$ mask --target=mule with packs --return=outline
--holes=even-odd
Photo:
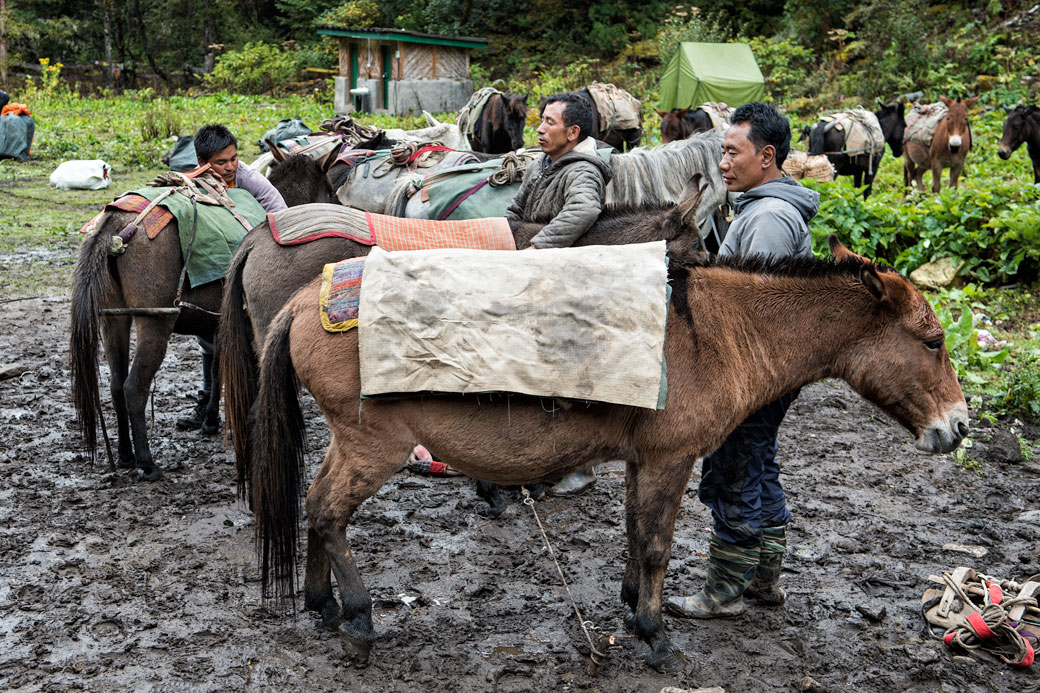
[[[317,276],[328,263],[367,255],[375,244],[390,249],[425,247],[487,247],[479,243],[487,235],[470,236],[466,222],[401,221],[342,207],[311,205],[276,213],[246,236],[231,260],[220,316],[216,359],[224,387],[227,426],[234,444],[240,491],[245,492],[250,470],[249,434],[251,413],[257,394],[257,372],[261,348],[272,319],[294,292]],[[613,245],[662,240],[666,242],[669,256],[685,262],[699,258],[704,249],[697,225],[698,213],[709,194],[706,175],[692,175],[678,204],[645,203],[608,208],[575,245]],[[512,248],[526,247],[544,223],[519,223],[503,229]],[[503,507],[490,488],[480,487],[480,492],[499,513]],[[488,222],[505,223],[503,218],[469,225],[488,227]],[[409,238],[394,236],[397,229],[404,227]],[[462,246],[463,239],[473,237],[473,241]],[[382,228],[390,229],[390,233],[380,234]]]
[[[374,639],[371,599],[363,583],[347,533],[354,511],[397,471],[416,440],[444,452],[454,467],[473,477],[507,485],[540,482],[577,469],[597,457],[626,460],[626,549],[621,597],[628,610],[625,621],[650,649],[645,661],[658,670],[675,671],[683,666],[683,655],[667,635],[661,609],[676,515],[695,461],[717,448],[729,431],[754,410],[784,394],[823,377],[840,377],[911,432],[919,449],[939,454],[956,448],[968,431],[967,407],[945,349],[942,326],[922,294],[902,275],[857,257],[832,240],[835,263],[807,260],[731,259],[667,265],[669,290],[662,335],[668,382],[662,408],[590,401],[571,402],[530,395],[407,397],[361,400],[370,363],[358,357],[366,332],[328,333],[319,319],[320,279],[296,293],[274,320],[265,342],[261,367],[252,497],[263,589],[274,583],[280,596],[294,595],[303,460],[303,420],[296,393],[297,381],[310,391],[333,433],[325,459],[306,496],[307,538],[304,608],[320,613],[325,626],[339,630],[348,661],[365,662]],[[560,296],[579,291],[586,277],[567,262],[554,274]],[[429,297],[441,305],[453,305],[450,293]],[[591,362],[598,358],[579,343],[572,345]],[[361,291],[360,319],[366,320],[365,290]],[[573,253],[585,250],[571,248],[529,253]],[[617,285],[619,299],[627,286]]]
[[[852,176],[854,186],[858,188],[865,185],[864,199],[872,193],[872,184],[883,156],[886,142],[891,149],[894,157],[903,155],[903,139],[905,127],[904,110],[902,103],[882,107],[873,114],[861,107],[837,111],[824,115],[809,133],[809,155],[826,155],[834,167],[837,175]]]
[[[662,143],[666,143],[687,138],[696,133],[714,129],[719,132],[723,132],[727,128],[734,109],[721,102],[708,102],[695,109],[689,107],[680,109],[676,108],[669,111],[655,110],[662,118],[661,128]]]
[[[1040,184],[1040,108],[1031,105],[1010,109],[1006,108],[1007,114],[998,148],[998,154],[1002,160],[1008,160],[1023,142],[1026,143],[1028,154],[1032,164],[1034,175],[1034,184]]]
[[[420,142],[401,141],[389,149],[378,150],[358,149],[342,149],[328,168],[327,178],[340,203],[377,214],[385,213],[388,198],[398,179],[407,178],[420,172],[432,173],[444,169],[493,159],[496,155],[480,153],[467,150],[459,151],[437,142]]]
[[[593,82],[576,92],[591,105],[593,113],[593,126],[589,136],[603,142],[620,151],[631,150],[640,146],[643,134],[641,103],[628,92],[608,83]]]
[[[642,148],[619,154],[607,148],[599,149],[598,155],[607,159],[613,174],[605,189],[604,204],[618,206],[674,203],[682,197],[686,183],[695,172],[706,176],[708,187],[698,215],[701,224],[713,216],[727,196],[717,165],[722,137],[713,131],[699,134],[683,141],[652,148]],[[490,160],[485,166],[446,168],[425,176],[400,177],[386,200],[386,214],[418,219],[458,219],[503,215],[521,183],[524,168],[540,155],[535,151],[528,157],[524,152],[507,155],[497,169]],[[513,194],[502,194],[505,189],[511,189]]]
[[[457,129],[466,140],[473,151],[490,154],[501,154],[522,148],[524,143],[524,129],[527,113],[526,96],[513,93],[505,93],[493,87],[484,87],[473,94],[465,106],[459,111],[456,123]]]
[[[250,227],[263,221],[264,211],[248,193],[227,189],[217,176],[202,174],[195,178],[170,173],[156,180],[163,187],[124,196],[109,205],[83,229],[89,232],[79,249],[71,300],[70,356],[71,388],[79,427],[92,459],[96,456],[97,427],[100,422],[110,461],[112,457],[99,391],[98,348],[101,343],[109,367],[111,395],[117,423],[118,467],[137,468],[144,479],[153,480],[162,476],[149,446],[145,407],[153,380],[164,359],[171,333],[186,334],[213,340],[222,293],[223,278],[232,252]],[[305,189],[309,200],[320,196],[324,179],[311,159],[294,157],[278,167],[270,179],[286,200],[296,199],[299,189]],[[217,431],[220,383],[215,382],[207,407],[204,431]],[[136,344],[131,361],[131,329],[136,330]]]
[[[937,194],[941,188],[941,173],[944,168],[950,168],[949,185],[957,188],[966,157],[972,146],[972,135],[967,110],[977,102],[978,96],[963,100],[940,96],[940,102],[926,105],[915,105],[907,115],[904,136],[904,197],[913,182],[922,193],[925,189],[922,179],[924,172],[930,170],[932,175],[931,191]]]

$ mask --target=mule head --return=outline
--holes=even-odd
[[[1035,106],[1020,106],[1009,110],[1005,107],[1008,115],[1003,126],[1003,132],[998,147],[998,155],[1003,159],[1007,160],[1016,149],[1025,141],[1029,134],[1031,125],[1030,120],[1033,115],[1040,112]]]
[[[674,109],[666,113],[658,111],[662,116],[661,130],[662,144],[684,139],[690,135],[691,131],[686,121],[686,117],[690,109],[691,108]]]
[[[513,151],[524,147],[524,127],[526,122],[527,110],[526,97],[515,93],[504,95],[507,116],[505,125]]]
[[[667,251],[670,257],[685,263],[694,263],[708,260],[707,251],[697,221],[697,214],[706,190],[710,184],[710,178],[699,172],[692,175],[685,185],[681,199],[663,219],[662,236],[667,240]]]
[[[951,153],[955,154],[959,153],[962,147],[969,150],[971,142],[971,135],[968,120],[968,109],[976,103],[979,97],[973,97],[963,101],[959,99],[954,100],[944,96],[940,96],[941,101],[947,106],[947,113],[945,119],[948,148]]]
[[[945,347],[945,337],[942,326],[923,294],[903,276],[890,269],[882,269],[831,239],[832,252],[838,262],[857,263],[860,291],[865,290],[869,308],[860,315],[847,319],[860,321],[862,330],[839,366],[844,378],[862,395],[877,405],[915,435],[916,448],[933,453],[945,453],[957,448],[969,431],[967,406]]]
[[[894,157],[902,157],[903,149],[903,138],[906,126],[905,119],[905,104],[901,103],[890,105],[881,105],[879,110],[874,113],[878,119],[884,137],[892,151]]]
[[[268,181],[281,193],[286,205],[290,207],[310,203],[325,203],[338,204],[339,200],[335,196],[332,186],[320,163],[306,154],[294,154],[284,158],[283,162],[272,168]]]

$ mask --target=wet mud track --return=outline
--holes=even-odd
[[[648,649],[624,631],[619,594],[624,565],[622,463],[600,466],[598,484],[575,499],[547,499],[536,504],[583,614],[601,632],[618,633],[618,644],[595,678],[585,675],[584,639],[530,511],[513,497],[504,516],[490,521],[468,480],[426,478],[402,471],[358,511],[350,536],[372,598],[378,638],[366,669],[346,667],[338,635],[319,629],[315,615],[261,602],[249,512],[236,500],[230,451],[220,436],[176,432],[173,422],[190,409],[200,369],[194,339],[176,337],[155,384],[153,450],[166,475],[157,483],[140,483],[129,472],[108,470],[103,451],[92,467],[80,446],[68,395],[66,299],[56,298],[0,304],[0,363],[22,363],[28,370],[0,385],[0,690],[58,690],[556,691],[561,690],[642,691],[719,685],[730,691],[794,690],[809,675],[826,691],[1029,691],[1040,684],[1038,673],[971,659],[923,637],[919,604],[929,576],[962,564],[1018,579],[1040,572],[1040,449],[1023,465],[985,462],[983,475],[913,449],[909,435],[838,381],[806,387],[785,421],[780,441],[783,475],[794,518],[784,580],[790,600],[782,610],[754,606],[740,619],[697,622],[665,617],[674,642],[687,653],[685,668],[675,675],[656,674],[641,662]],[[701,586],[711,523],[690,482],[680,513],[665,595],[690,594]],[[313,403],[307,408],[310,474],[317,470],[328,436]],[[981,559],[942,547],[958,543],[986,551]],[[972,419],[974,440],[986,441],[986,424]],[[112,430],[106,382],[102,395]]]

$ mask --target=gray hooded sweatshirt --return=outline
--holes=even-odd
[[[777,259],[792,256],[811,256],[812,246],[808,224],[818,211],[820,194],[804,187],[792,178],[786,176],[768,182],[743,193],[734,203],[735,217],[719,250],[719,257],[756,254],[767,255]]]

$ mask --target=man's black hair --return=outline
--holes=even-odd
[[[575,93],[569,92],[555,94],[545,99],[541,105],[540,116],[549,104],[559,102],[566,104],[563,110],[563,125],[567,128],[573,125],[579,126],[579,142],[585,139],[591,134],[593,126],[593,113],[590,103]]]
[[[205,162],[221,151],[233,145],[237,148],[237,140],[226,126],[219,124],[210,124],[200,128],[194,135],[194,145],[197,157],[200,161]]]
[[[781,168],[789,153],[791,134],[790,125],[786,117],[774,106],[760,102],[752,102],[736,108],[731,119],[731,125],[750,123],[748,138],[755,147],[756,153],[767,145],[772,145],[776,153],[776,162],[777,168]]]

